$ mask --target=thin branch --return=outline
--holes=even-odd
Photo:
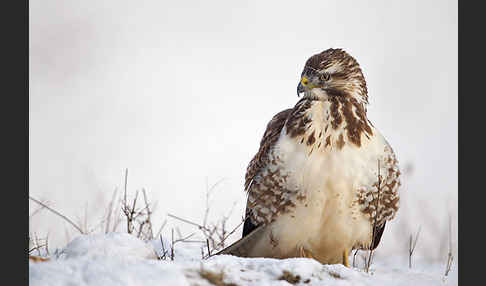
[[[165,249],[163,240],[162,235],[160,235],[160,239],[162,248],[162,257],[161,255],[160,259],[165,260],[167,252]]]
[[[174,258],[174,231],[172,227],[171,232],[171,259],[173,262]]]
[[[414,252],[418,239],[421,230],[421,226],[419,226],[419,229],[417,233],[416,232],[415,240],[411,240],[413,239],[412,233],[410,236],[409,245],[409,268],[412,268],[412,256]]]
[[[206,179],[206,208],[204,217],[203,221],[203,225],[206,225],[209,212],[209,198],[211,193],[215,188],[218,185],[222,182],[225,178],[220,179],[209,188],[207,178]]]
[[[34,216],[45,208],[42,204],[40,207],[39,205],[39,208],[32,212],[33,213],[29,215],[29,222],[31,218],[34,217]]]
[[[195,226],[199,228],[200,229],[204,229],[205,227],[196,223],[190,221],[176,216],[171,214],[167,214],[168,216],[173,218],[184,222]]]
[[[41,251],[40,253],[41,248],[45,248],[47,255],[49,255],[48,244],[48,236],[44,239],[40,239],[38,238],[36,233],[34,233],[34,239],[31,239],[29,236],[29,242],[31,242],[33,246],[33,247],[28,250],[28,254],[30,255],[33,251],[37,251],[39,257],[40,255],[41,257]],[[43,240],[45,243],[43,244],[39,243]]]
[[[49,231],[46,236],[45,243],[45,247],[47,255],[50,255],[49,250],[48,241],[49,235]]]
[[[64,215],[53,209],[44,204],[38,200],[30,196],[28,198],[35,202],[59,216],[69,223],[70,224],[75,228],[82,234],[84,234],[84,233],[81,228]]]
[[[211,251],[209,245],[209,241],[210,240],[206,239],[206,243],[208,252],[208,256],[211,256]]]
[[[153,239],[153,233],[151,219],[151,215],[152,213],[149,207],[149,204],[147,198],[145,189],[143,188],[142,190],[145,204],[146,204],[147,213],[147,217],[146,221],[148,225],[149,229],[149,239]]]
[[[451,269],[454,258],[453,254],[452,253],[452,221],[450,213],[449,216],[449,246],[448,257],[446,265],[446,268],[444,276],[447,277]]]
[[[172,242],[174,243],[174,244],[178,242],[186,242],[188,238],[192,237],[195,233],[193,233],[185,237],[180,238]]]
[[[245,219],[243,219],[238,225],[223,238],[220,243],[217,244],[217,246],[219,246],[224,245],[224,241],[230,236],[244,223]]]
[[[208,249],[208,254],[205,258],[211,257],[211,252],[213,252],[221,247],[224,247],[224,244],[227,238],[234,234],[238,228],[242,226],[245,220],[244,219],[235,227],[229,232],[226,231],[225,227],[228,217],[224,216],[222,222],[221,220],[218,224],[210,226],[202,225],[188,220],[171,214],[167,214],[170,217],[189,224],[195,226],[202,231],[203,234],[206,238],[208,244],[212,245],[212,249],[210,252]],[[217,226],[220,222],[221,227]],[[214,237],[215,234],[217,238]]]

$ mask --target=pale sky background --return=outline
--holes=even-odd
[[[100,220],[115,187],[122,188],[124,169],[129,168],[128,186],[130,191],[146,188],[150,199],[158,204],[153,220],[158,227],[169,213],[200,222],[204,213],[206,185],[224,179],[214,190],[211,211],[215,218],[228,211],[236,203],[229,225],[237,225],[243,214],[246,199],[243,184],[246,167],[257,150],[266,125],[274,114],[295,104],[298,99],[295,92],[301,71],[307,58],[330,47],[343,48],[359,61],[367,81],[370,101],[368,116],[393,147],[405,172],[401,189],[402,203],[397,219],[388,224],[378,253],[407,254],[408,235],[422,227],[416,254],[446,261],[447,251],[448,215],[453,216],[453,245],[457,245],[458,142],[457,83],[458,52],[457,1],[211,1],[31,0],[30,5],[29,183],[31,196],[48,202],[50,206],[74,219],[82,219],[87,206],[89,224],[93,226]],[[77,232],[58,217],[44,210],[30,219],[30,232],[42,237],[48,234],[50,247],[62,246]],[[194,232],[194,227],[169,219],[164,232],[177,225],[185,235]],[[241,228],[232,239],[236,240],[241,234]],[[38,207],[30,202],[31,212]]]

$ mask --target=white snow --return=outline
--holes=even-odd
[[[67,245],[63,251],[64,258],[76,258],[86,256],[89,258],[104,257],[127,258],[136,258],[157,259],[157,255],[154,248],[150,245],[135,237],[127,233],[110,233],[106,234],[83,235],[74,239]]]
[[[403,259],[391,258],[374,262],[369,273],[359,268],[347,268],[342,265],[323,265],[313,259],[303,258],[284,259],[256,258],[243,258],[226,255],[214,256],[208,259],[201,259],[201,244],[189,243],[176,243],[174,259],[172,262],[169,254],[165,260],[157,260],[155,254],[162,255],[162,245],[159,240],[145,242],[127,234],[119,233],[111,233],[104,235],[85,235],[77,237],[66,246],[59,254],[51,256],[48,262],[29,262],[29,285],[175,285],[219,285],[210,283],[211,277],[228,285],[301,285],[412,285],[416,286],[427,285],[457,285],[457,265],[453,267],[446,280],[443,276],[445,264],[426,263],[419,260],[414,262],[414,267],[410,270]],[[170,242],[164,239],[164,250],[170,250]],[[289,283],[282,277],[290,277]]]

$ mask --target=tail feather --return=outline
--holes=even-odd
[[[214,255],[227,254],[242,257],[251,257],[253,253],[251,253],[255,246],[260,240],[263,233],[266,227],[262,226],[257,228],[252,231],[247,235],[243,237],[224,249]]]

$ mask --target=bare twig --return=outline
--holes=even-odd
[[[160,235],[160,239],[162,248],[162,254],[159,258],[159,260],[164,260],[166,259],[167,251],[165,249],[163,240],[162,235]]]
[[[45,240],[45,244],[46,254],[49,255],[50,255],[49,250],[48,241],[49,241],[48,237],[49,239],[49,233],[47,233]]]
[[[203,221],[203,225],[207,225],[207,220],[209,213],[210,206],[209,203],[209,198],[211,193],[215,188],[218,185],[225,179],[223,178],[221,179],[215,183],[209,188],[207,178],[206,179],[206,208],[204,217]]]
[[[128,169],[126,169],[125,174],[125,179],[124,192],[123,199],[121,207],[122,213],[125,215],[127,223],[127,233],[131,234],[135,232],[137,237],[146,240],[150,240],[154,239],[152,219],[153,210],[150,206],[146,190],[142,187],[142,193],[145,205],[145,206],[140,209],[137,208],[137,203],[139,192],[139,190],[136,190],[135,195],[133,201],[128,202],[127,197],[128,189],[127,191],[128,178]],[[160,229],[158,235],[160,232],[165,225],[165,221]]]
[[[151,215],[152,213],[149,207],[149,203],[148,202],[146,193],[145,189],[142,189],[144,200],[146,206],[147,214],[146,212],[147,219],[146,217],[146,222],[148,226],[149,235],[149,239],[153,239],[153,233],[151,219]]]
[[[203,234],[206,238],[208,244],[212,245],[212,251],[208,251],[208,253],[214,252],[214,250],[218,250],[223,246],[226,239],[234,233],[235,233],[238,228],[241,227],[244,222],[244,219],[235,227],[228,233],[224,228],[225,223],[228,217],[224,217],[220,223],[223,227],[219,227],[217,224],[210,227],[198,224],[171,214],[168,214],[168,216],[181,221],[195,226],[202,231]],[[216,241],[215,234],[217,234],[219,241]],[[209,254],[206,258],[210,256]]]
[[[171,232],[171,259],[173,262],[174,258],[174,231],[172,227]]]
[[[217,250],[224,248],[227,238],[234,234],[238,228],[242,226],[244,222],[244,219],[235,227],[230,231],[228,231],[227,226],[227,222],[236,204],[234,203],[228,215],[223,215],[222,219],[219,220],[215,223],[208,223],[208,219],[210,210],[210,196],[213,189],[223,180],[220,180],[213,185],[214,186],[209,187],[206,181],[206,207],[203,218],[202,224],[191,221],[172,214],[168,214],[169,217],[173,218],[196,227],[201,231],[206,241],[206,247],[208,251],[206,258],[208,257]]]
[[[410,235],[409,244],[409,268],[412,268],[412,257],[416,246],[421,229],[421,226],[419,226],[418,233],[417,231],[414,241],[412,234]]]
[[[71,220],[64,215],[53,209],[49,207],[43,203],[36,199],[30,196],[29,195],[29,199],[37,203],[55,214],[62,218],[70,224],[75,228],[82,234],[84,234],[83,230],[78,226]]]
[[[450,214],[449,216],[449,246],[448,257],[446,265],[446,268],[444,276],[447,277],[451,269],[454,258],[452,252],[452,220]]]
[[[187,237],[182,237],[173,241],[174,244],[178,242],[187,242],[189,238],[193,236],[196,233],[190,233],[192,234],[185,236]]]
[[[38,238],[36,233],[34,233],[34,238],[33,240],[30,236],[29,238],[29,242],[32,243],[33,247],[28,250],[29,256],[33,251],[37,251],[38,256],[42,256],[40,251],[43,247],[45,249],[47,254],[49,254],[48,247],[48,237],[47,237],[44,239],[42,239]],[[44,243],[43,244],[40,242],[44,241]]]
[[[206,228],[203,226],[193,222],[179,217],[171,214],[167,214],[168,216],[173,218],[184,222],[195,226],[199,228],[199,229]]]
[[[40,254],[39,249],[46,246],[45,244],[43,245],[37,245],[34,247],[30,249],[29,250],[29,254],[34,251],[37,250],[38,252],[38,254],[39,252]]]
[[[34,216],[45,208],[42,204],[41,206],[32,212],[33,213],[29,215],[29,222],[31,218],[34,217]]]
[[[217,247],[222,246],[220,247],[224,247],[224,243],[226,239],[230,236],[240,227],[241,227],[245,220],[246,219],[241,219],[243,220],[228,233],[226,234],[218,244],[216,244]]]

